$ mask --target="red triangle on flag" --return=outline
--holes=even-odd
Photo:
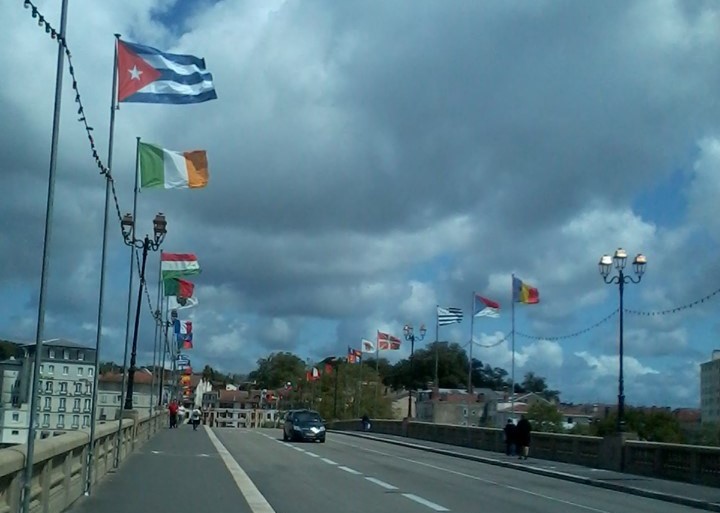
[[[118,102],[121,102],[141,89],[159,78],[162,74],[135,53],[121,41],[118,41]]]

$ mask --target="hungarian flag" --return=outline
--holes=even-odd
[[[500,304],[477,294],[475,296],[475,311],[474,316],[477,317],[485,316],[495,318],[499,317]]]
[[[187,253],[169,253],[163,252],[161,255],[161,267],[162,279],[165,280],[187,276],[200,274],[201,270],[196,255]]]
[[[207,72],[204,59],[192,55],[167,53],[144,45],[117,40],[117,76],[118,80],[117,101],[122,102],[165,104],[185,104],[206,102],[217,98],[211,73]]]

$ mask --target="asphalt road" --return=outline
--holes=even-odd
[[[699,510],[680,505],[592,487],[519,471],[338,434],[328,433],[327,443],[283,443],[280,430],[214,429],[213,433],[267,502],[254,513],[315,513],[319,511],[341,511],[349,513],[427,513],[433,511],[515,513],[595,512],[600,513],[691,513]],[[222,511],[219,507],[209,507],[206,511]]]

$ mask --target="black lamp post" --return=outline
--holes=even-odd
[[[128,370],[128,382],[124,406],[125,410],[133,410],[133,394],[136,359],[139,322],[144,287],[145,285],[145,271],[147,256],[150,250],[154,251],[158,250],[167,232],[166,228],[167,224],[165,217],[162,213],[158,213],[154,219],[153,226],[154,238],[151,240],[147,234],[143,239],[136,239],[134,236],[134,220],[132,214],[127,213],[123,218],[121,224],[124,241],[127,245],[143,250],[142,259],[140,270],[140,285],[138,290],[138,294],[131,352],[130,366]]]
[[[625,274],[624,269],[626,265],[627,257],[627,252],[620,247],[612,257],[609,255],[603,255],[600,260],[599,265],[599,270],[606,284],[617,284],[619,287],[619,367],[617,424],[616,428],[619,433],[624,431],[624,414],[625,404],[623,367],[624,349],[623,333],[624,325],[624,305],[623,301],[624,287],[627,284],[640,282],[645,271],[645,267],[647,260],[644,255],[638,253],[633,262],[634,272],[637,278]],[[613,265],[617,271],[617,275],[613,276],[609,276]]]
[[[406,325],[403,327],[404,339],[411,342],[410,367],[410,383],[408,399],[408,418],[412,418],[412,408],[413,372],[414,350],[414,344],[416,340],[421,341],[424,339],[427,329],[423,323],[420,327],[420,334],[418,338],[414,333],[414,329],[412,325]]]

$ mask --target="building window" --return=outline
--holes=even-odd
[[[70,354],[69,350],[65,349],[64,351],[63,349],[63,359],[68,360],[70,359]]]
[[[83,376],[83,369],[82,367],[78,367],[77,372],[78,376]]]
[[[73,415],[72,420],[72,427],[75,428],[79,427],[79,415]]]
[[[88,370],[88,376],[93,377],[94,375],[94,369],[91,367],[89,367]]]
[[[69,373],[69,367],[67,366],[63,366],[63,375],[68,375]]]
[[[60,382],[60,393],[67,393],[67,382]]]
[[[48,367],[48,374],[54,374],[54,365],[50,364]]]
[[[50,419],[50,415],[48,414],[44,414],[43,417],[43,426],[47,427],[48,425],[49,427]]]
[[[80,383],[75,383],[75,392],[76,394],[80,394],[82,391],[82,384]]]
[[[83,418],[83,427],[89,427],[90,423],[90,416],[88,415],[84,415]]]
[[[80,361],[84,361],[84,353],[82,351],[78,351],[77,359]]]
[[[58,421],[57,426],[60,427],[64,427],[64,425],[65,415],[61,413],[61,414],[58,415]]]
[[[80,400],[81,399],[78,398],[74,399],[73,407],[73,411],[79,412],[80,410]]]
[[[19,430],[12,430],[11,433],[13,435],[19,435]]]
[[[13,413],[12,416],[12,421],[14,422],[18,422],[19,420],[19,414],[17,413]]]
[[[66,398],[60,398],[59,403],[59,411],[65,411],[66,409]]]
[[[91,404],[91,400],[89,399],[85,399],[84,403],[84,407],[85,411],[90,411]]]
[[[41,374],[45,373],[44,372],[44,366],[45,365],[41,364],[40,369]]]
[[[51,381],[47,381],[45,384],[45,389],[46,393],[52,393],[53,391],[53,382]]]
[[[46,410],[50,410],[51,408],[51,398],[49,397],[45,397],[44,402],[44,409]]]
[[[90,394],[92,390],[92,386],[91,383],[86,383],[85,392],[86,394]]]
[[[52,349],[50,349],[48,354],[50,359],[54,359],[55,357],[55,351]]]

